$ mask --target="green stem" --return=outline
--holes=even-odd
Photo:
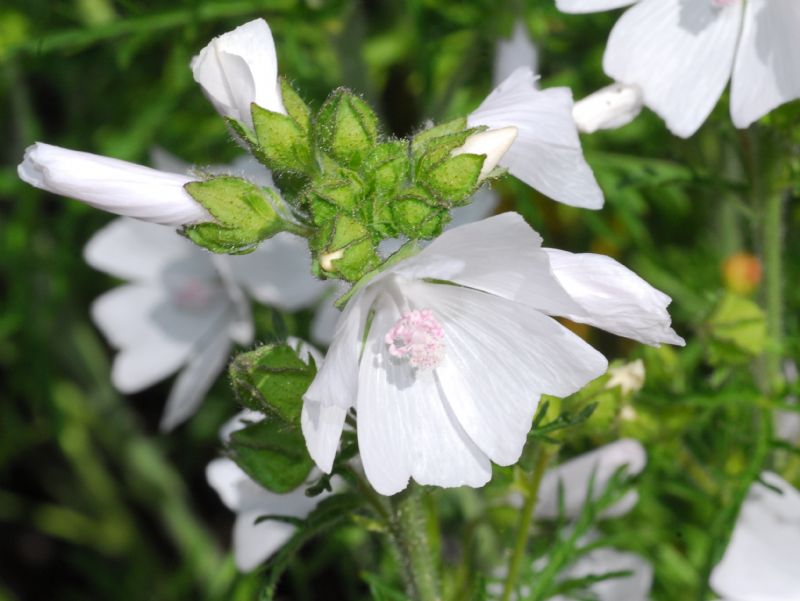
[[[390,532],[400,557],[407,593],[413,601],[442,601],[441,593],[427,531],[427,522],[422,504],[420,487],[412,484],[407,491],[395,496],[391,500],[392,511],[390,525]]]
[[[764,214],[762,215],[763,225],[762,249],[764,270],[764,305],[766,313],[766,326],[770,345],[766,350],[764,361],[764,384],[768,393],[773,392],[779,385],[781,378],[781,351],[783,344],[783,269],[782,260],[784,233],[783,228],[783,216],[784,196],[783,192],[769,191],[765,199]]]
[[[524,504],[520,514],[517,532],[517,537],[510,561],[502,595],[500,601],[509,601],[517,586],[523,562],[526,552],[529,536],[533,522],[534,513],[538,498],[539,488],[550,458],[550,453],[541,447],[538,452],[538,459],[533,472],[527,478]]]

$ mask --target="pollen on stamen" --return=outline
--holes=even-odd
[[[411,366],[420,369],[433,369],[440,365],[445,356],[444,330],[430,309],[407,311],[394,325],[385,336],[385,342],[389,347],[389,352],[393,357],[402,358],[407,358]]]

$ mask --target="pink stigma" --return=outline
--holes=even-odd
[[[402,358],[407,357],[412,367],[423,369],[432,369],[440,365],[444,357],[444,329],[434,317],[432,310],[428,309],[408,311],[398,320],[385,336],[385,341],[389,348],[389,353],[394,357]]]

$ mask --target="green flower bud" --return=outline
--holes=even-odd
[[[449,219],[448,210],[438,205],[423,189],[413,188],[393,200],[390,206],[393,224],[400,233],[412,239],[428,239],[438,236]]]
[[[305,198],[315,223],[321,225],[331,219],[341,211],[356,218],[360,210],[365,210],[365,186],[358,174],[347,169],[339,168],[333,173],[328,174],[315,180],[305,193]]]
[[[316,124],[316,138],[321,149],[348,167],[355,169],[359,167],[367,154],[378,141],[378,119],[368,104],[344,88],[339,88],[330,95],[319,111]]]
[[[346,215],[338,214],[328,226],[320,228],[318,240],[316,246],[317,263],[322,275],[340,277],[349,281],[356,281],[380,263],[380,258],[377,254],[374,241],[368,228],[358,221]]]
[[[258,186],[245,180],[228,176],[222,176],[199,182],[191,182],[185,185],[187,192],[211,214],[215,221],[185,227],[182,233],[197,244],[215,253],[240,254],[252,252],[261,241],[283,230],[284,222],[278,214],[275,208],[281,201],[273,191]]]
[[[292,117],[264,109],[253,103],[251,108],[257,143],[252,149],[257,158],[274,172],[288,171],[302,173],[306,173],[314,170],[308,131]],[[297,107],[293,107],[293,111],[297,112]]]
[[[462,117],[424,130],[415,135],[412,141],[411,147],[412,153],[415,158],[421,157],[428,149],[432,142],[438,139],[456,134],[464,134],[464,139],[466,138],[468,129],[466,117]],[[462,141],[452,148],[464,142]]]

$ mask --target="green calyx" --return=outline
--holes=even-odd
[[[190,195],[207,210],[215,220],[185,227],[182,232],[187,237],[197,244],[215,253],[240,254],[252,252],[260,242],[283,230],[286,223],[278,214],[276,208],[281,203],[274,191],[260,187],[243,179],[227,176],[220,176],[203,181],[187,183],[184,187]]]

